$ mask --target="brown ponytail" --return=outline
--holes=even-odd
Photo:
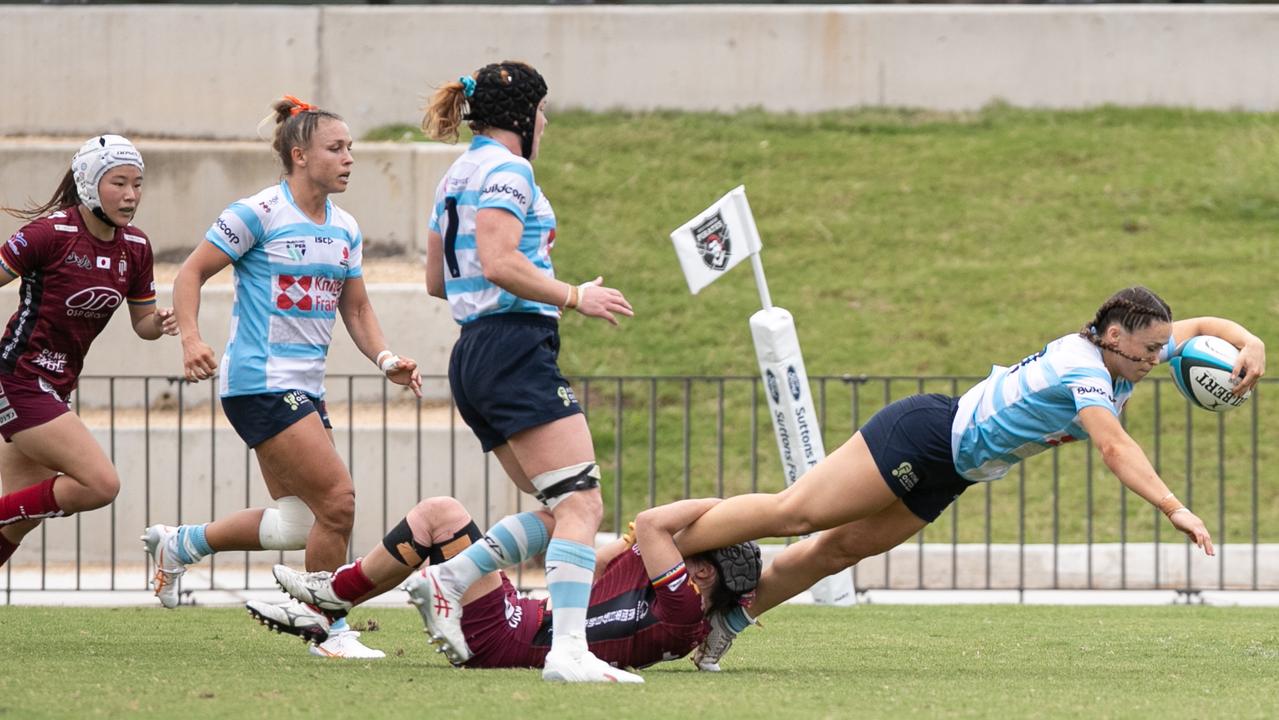
[[[434,141],[457,142],[459,135],[459,129],[464,119],[463,115],[467,104],[464,85],[459,80],[444,84],[434,92],[428,103],[421,127],[425,134]],[[473,125],[471,130],[478,130]]]
[[[52,197],[45,203],[24,209],[17,209],[9,207],[0,208],[9,215],[29,221],[42,217],[52,211],[61,210],[78,205],[80,201],[72,171],[68,169],[56,189]]]

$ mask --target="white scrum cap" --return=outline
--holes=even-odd
[[[123,165],[132,165],[144,172],[142,156],[130,141],[119,135],[106,134],[92,138],[84,143],[72,160],[71,168],[79,199],[97,215],[101,210],[101,202],[98,190],[98,186],[103,176],[112,168]]]

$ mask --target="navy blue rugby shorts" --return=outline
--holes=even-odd
[[[224,397],[221,400],[224,413],[232,426],[248,446],[252,448],[273,437],[311,413],[318,412],[324,428],[332,429],[325,402],[319,398],[299,390]]]
[[[463,326],[460,337],[452,351],[449,367],[450,387],[460,414],[479,440],[484,453],[504,444],[515,433],[579,413],[581,409],[570,385],[557,366],[560,343],[557,320],[548,316],[526,313],[503,313],[479,318]]]
[[[908,397],[890,404],[874,415],[860,430],[884,480],[911,512],[927,522],[933,521],[974,482],[964,479],[955,470],[951,450],[951,427],[958,408],[958,398],[939,394],[922,394]]]

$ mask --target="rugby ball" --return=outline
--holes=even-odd
[[[1194,405],[1200,408],[1216,412],[1223,412],[1244,404],[1251,394],[1251,390],[1243,396],[1235,396],[1232,391],[1235,384],[1230,376],[1239,352],[1234,346],[1218,337],[1210,336],[1196,336],[1183,343],[1169,363],[1173,379],[1178,390]]]

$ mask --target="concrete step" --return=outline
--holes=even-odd
[[[144,194],[136,222],[149,235],[158,258],[177,261],[185,258],[226,206],[279,180],[282,169],[268,142],[141,140],[136,143],[147,165]],[[366,255],[416,254],[424,245],[435,188],[449,166],[465,147],[438,143],[360,143],[354,148],[355,162],[349,189],[333,200],[356,217],[366,241]],[[83,139],[0,138],[0,206],[21,208],[50,198]],[[0,212],[0,239],[9,238],[24,222]]]
[[[447,376],[448,355],[460,331],[444,302],[427,294],[422,283],[369,283],[368,291],[390,349],[418,361],[423,375]],[[85,362],[84,376],[170,376],[176,378],[182,376],[182,351],[177,337],[164,337],[151,343],[138,338],[131,328],[127,309],[118,309],[102,334],[95,341]],[[209,283],[202,292],[200,312],[201,333],[220,359],[229,329],[233,291],[231,285]],[[339,316],[336,322],[327,365],[330,378],[339,375],[377,375],[377,368],[357,350]],[[113,400],[108,382],[86,379],[81,382],[80,403],[93,407],[108,406]],[[352,389],[357,402],[381,402],[382,386],[377,378],[355,382]],[[17,281],[0,289],[0,319],[6,321],[17,306]],[[139,407],[145,400],[140,390],[116,393],[114,400],[117,407]],[[449,397],[446,381],[425,383],[424,392],[430,400],[439,401]],[[208,385],[189,387],[183,394],[187,405],[208,401]],[[329,381],[328,387],[332,400],[345,401],[349,395],[343,381]],[[159,305],[172,306],[172,286],[157,287]],[[151,401],[160,401],[161,385],[155,385]]]

